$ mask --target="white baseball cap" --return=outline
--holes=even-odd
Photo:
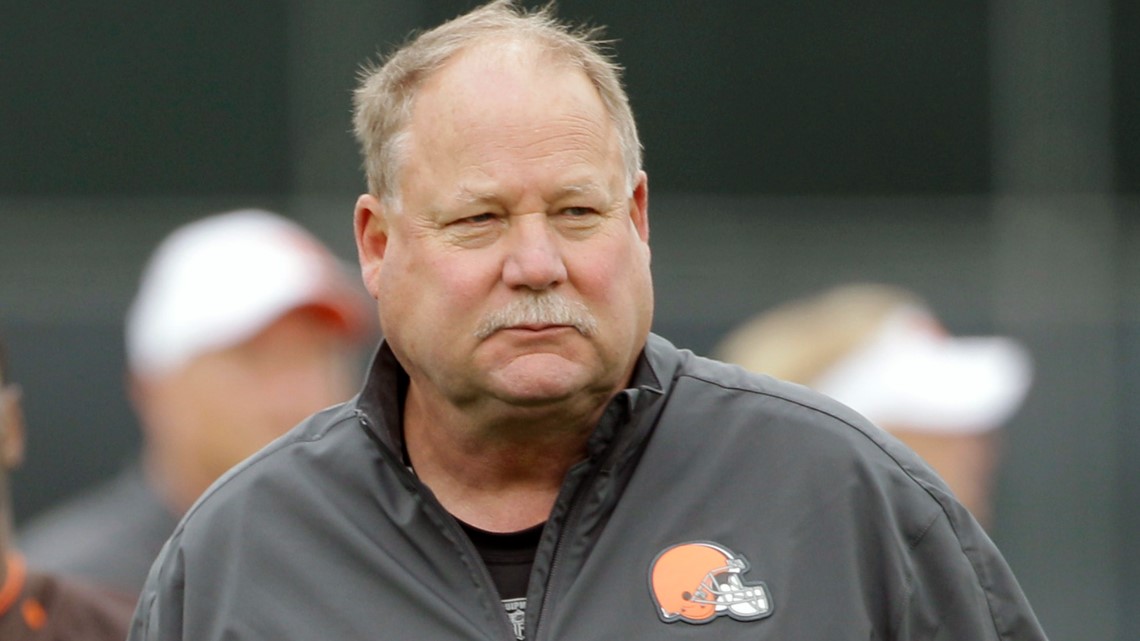
[[[1015,340],[1004,337],[955,337],[946,333],[927,309],[904,304],[888,314],[878,328],[867,340],[824,371],[811,383],[812,387],[846,404],[884,428],[948,434],[982,433],[1001,427],[1021,405],[1029,389],[1032,377],[1031,357],[1025,347]]]
[[[249,209],[216,214],[177,228],[157,247],[144,270],[138,292],[128,312],[125,337],[129,369],[136,373],[157,374],[171,371],[200,354],[243,342],[292,309],[317,305],[335,314],[347,334],[363,337],[368,327],[368,306],[362,292],[352,287],[346,267],[320,241],[296,223],[268,211]]]

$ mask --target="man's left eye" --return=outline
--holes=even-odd
[[[562,210],[563,213],[572,217],[580,217],[594,213],[594,209],[587,207],[569,207]]]

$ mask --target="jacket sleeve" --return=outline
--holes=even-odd
[[[1012,571],[996,547],[977,523],[960,506],[954,505],[959,513],[941,514],[913,546],[910,557],[911,588],[896,629],[896,639],[904,640],[950,641],[959,639],[1014,641],[1046,641],[1046,636]]]
[[[140,596],[127,641],[183,641],[184,563],[178,537],[180,530],[164,547],[151,569]]]

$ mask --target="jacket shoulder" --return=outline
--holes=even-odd
[[[805,482],[817,484],[849,483],[853,478],[870,487],[882,489],[894,495],[895,506],[924,515],[918,519],[932,518],[937,512],[960,512],[961,508],[946,485],[921,458],[901,442],[846,405],[809,388],[689,353],[683,353],[670,389],[667,413],[673,419],[665,423],[689,433],[695,448],[712,440],[737,444],[724,455],[739,458],[740,464],[776,464],[776,459],[799,461],[792,469],[804,470]]]
[[[351,476],[345,473],[355,464],[352,459],[366,457],[375,460],[375,449],[363,447],[367,437],[359,422],[353,401],[349,401],[323,410],[309,417],[292,429],[222,475],[189,509],[179,525],[178,531],[202,522],[214,523],[216,513],[236,511],[249,519],[248,504],[273,505],[277,500],[286,503],[311,495],[315,487],[330,487],[345,479],[314,481],[332,476]]]

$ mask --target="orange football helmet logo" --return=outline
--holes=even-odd
[[[683,621],[696,624],[709,622],[722,614],[741,621],[755,620],[771,615],[772,601],[766,585],[762,582],[745,584],[741,575],[748,570],[748,561],[719,544],[708,542],[689,542],[672,546],[661,552],[653,562],[650,572],[650,588],[661,619],[666,622]]]

